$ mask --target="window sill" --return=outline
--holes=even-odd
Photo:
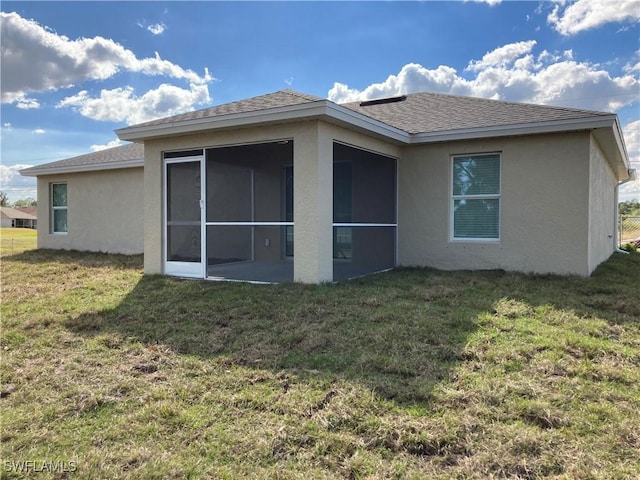
[[[463,243],[486,244],[500,244],[502,239],[493,239],[473,238],[451,238],[448,243]]]

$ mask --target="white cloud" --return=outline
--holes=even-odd
[[[43,129],[40,128],[32,130],[32,133],[37,134],[44,134],[47,132]]]
[[[637,168],[640,168],[640,120],[636,120],[623,127],[623,133],[629,157],[631,162],[637,165]]]
[[[382,82],[369,85],[361,91],[338,82],[328,93],[328,98],[338,103],[399,95],[423,91],[473,96],[503,100],[558,105],[597,110],[613,111],[638,100],[637,92],[640,87],[640,80],[629,73],[616,77],[597,65],[573,60],[571,51],[554,54],[544,50],[537,56],[534,51],[535,41],[528,41],[505,45],[485,54],[481,60],[471,60],[465,70],[468,75],[463,76],[450,66],[441,65],[432,70],[415,63],[406,64],[398,74],[390,76]]]
[[[0,189],[8,195],[10,201],[14,201],[23,198],[31,197],[36,198],[36,190],[35,179],[31,177],[24,177],[19,174],[19,170],[31,167],[34,165],[24,164],[17,164],[8,166],[4,165],[0,165]]]
[[[640,22],[640,7],[637,0],[619,0],[615,1],[605,0],[578,0],[572,4],[562,0],[556,2],[552,12],[548,15],[547,20],[552,27],[561,34],[566,36],[576,34],[583,31],[598,27],[607,23],[628,21],[633,22]]]
[[[534,40],[529,40],[505,45],[485,54],[481,60],[477,61],[474,60],[470,62],[466,69],[469,71],[476,71],[495,66],[506,66],[517,60],[521,59],[524,54],[529,54],[537,42]]]
[[[150,25],[145,28],[154,35],[159,35],[163,33],[166,29],[167,28],[165,24],[163,23],[157,23],[159,24]]]
[[[640,120],[636,120],[623,127],[623,133],[628,153],[631,163],[631,167],[636,169],[638,178],[635,181],[629,182],[621,186],[619,190],[619,196],[621,201],[635,199],[640,199]]]
[[[40,105],[38,101],[32,98],[28,98],[25,94],[20,94],[12,98],[11,102],[15,103],[17,108],[24,109],[36,109],[40,107]],[[4,96],[4,91],[3,94]]]
[[[90,146],[90,150],[93,152],[99,151],[111,148],[117,147],[123,145],[123,142],[116,138],[106,144],[95,144]]]
[[[626,73],[632,74],[634,72],[640,72],[640,50],[637,50],[634,55],[632,60],[631,60],[623,66],[623,71]],[[639,3],[639,7],[640,9],[640,5]]]
[[[501,0],[471,0],[477,3],[486,3],[490,6],[494,6],[499,4],[503,1]]]
[[[458,75],[454,68],[442,65],[433,70],[428,69],[417,63],[411,63],[404,66],[397,75],[389,75],[385,81],[370,85],[361,91],[340,83],[335,83],[333,88],[328,93],[328,99],[340,103],[401,95],[402,94],[423,91],[452,93],[457,94],[470,94],[471,83]]]
[[[629,63],[624,66],[624,71],[627,73],[640,72],[640,62],[634,63],[636,64]]]
[[[0,183],[3,185],[10,184],[15,177],[19,175],[19,170],[31,167],[34,165],[17,164],[9,166],[4,165],[0,165]]]
[[[113,40],[99,37],[72,39],[51,31],[32,20],[22,18],[19,14],[0,12],[1,33],[2,88],[2,103],[15,103],[22,108],[36,108],[37,101],[25,97],[28,92],[40,92],[69,87],[87,80],[105,80],[123,70],[150,75],[160,75],[186,80],[193,84],[204,85],[214,79],[206,68],[203,76],[161,58],[157,51],[153,58],[137,58],[135,54]]]
[[[130,124],[139,123],[158,118],[173,115],[195,109],[193,105],[211,103],[207,85],[201,85],[191,84],[189,90],[166,84],[162,84],[157,89],[151,90],[140,96],[136,96],[131,86],[109,90],[103,89],[98,97],[91,97],[88,91],[84,90],[75,95],[65,98],[58,103],[57,108],[71,107],[84,116],[95,120],[119,122],[124,121]]]
[[[9,129],[11,128],[12,124],[9,122],[5,122],[4,124],[3,122],[3,127]]]

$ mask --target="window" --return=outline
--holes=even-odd
[[[67,233],[67,207],[68,203],[67,196],[67,183],[53,183],[51,186],[51,233]]]
[[[452,158],[452,239],[491,240],[499,240],[500,232],[500,154],[495,154],[458,156]]]

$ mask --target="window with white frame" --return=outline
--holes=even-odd
[[[67,193],[67,183],[51,183],[51,233],[67,233],[68,229],[67,222],[67,208],[68,204]]]
[[[452,194],[451,217],[451,236],[453,240],[500,240],[500,201],[501,197],[500,178],[501,161],[500,154],[493,154],[484,154],[457,156],[452,157]]]

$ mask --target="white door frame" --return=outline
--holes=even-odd
[[[174,158],[168,158],[163,160],[163,268],[166,275],[195,278],[206,278],[206,228],[205,221],[206,217],[205,186],[205,160],[204,153],[200,155]],[[168,190],[167,186],[168,172],[168,166],[172,164],[183,163],[188,163],[191,162],[198,162],[200,169],[200,217],[199,221],[200,233],[200,244],[201,248],[200,257],[200,262],[169,261],[167,258],[168,242],[168,224],[167,220],[168,204]]]

